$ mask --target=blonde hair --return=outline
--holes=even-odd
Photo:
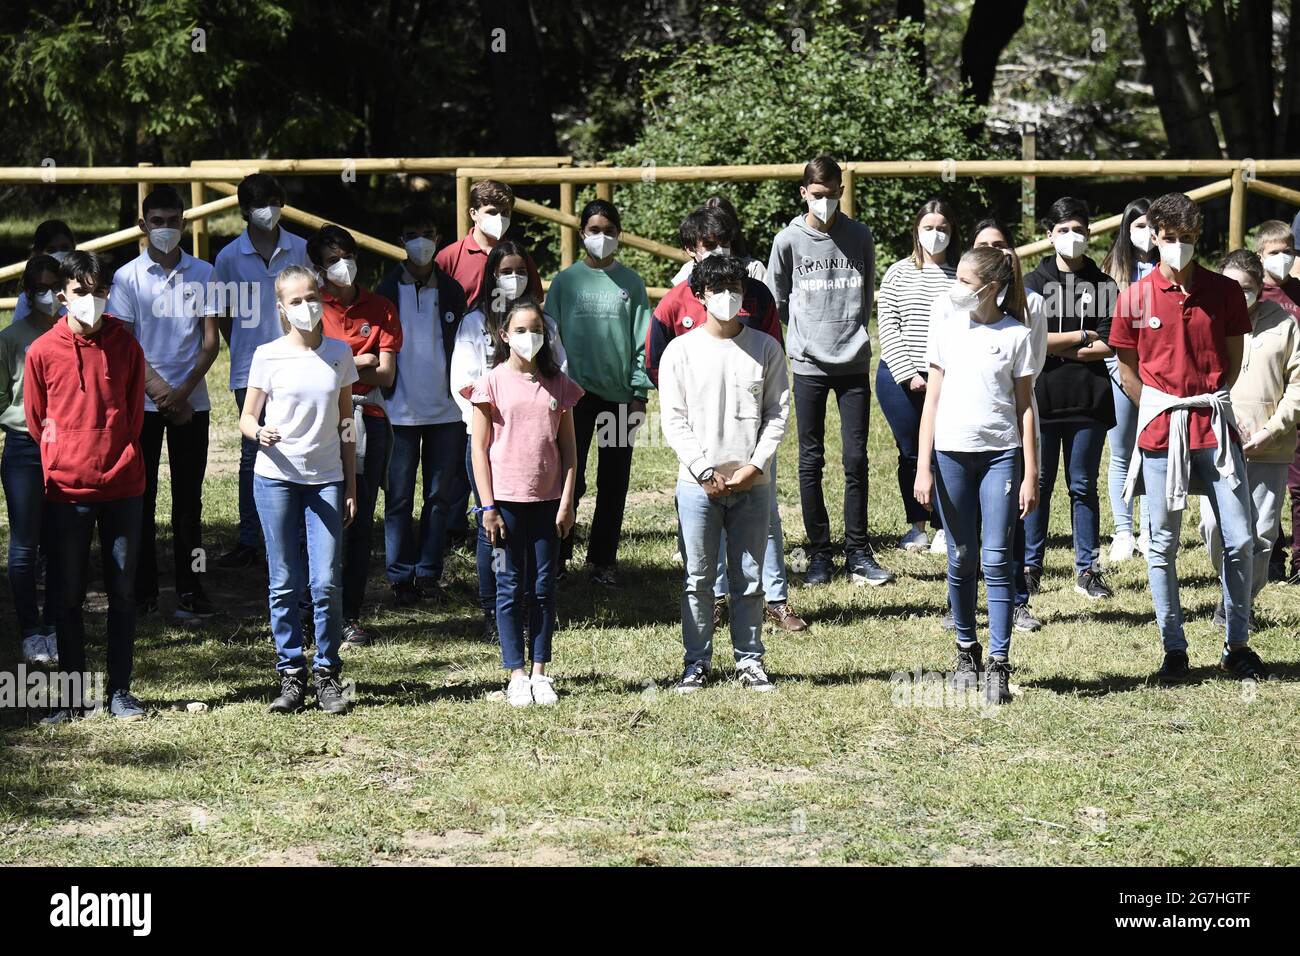
[[[969,264],[974,270],[981,283],[995,282],[1006,291],[1003,304],[1005,310],[1023,324],[1027,325],[1027,307],[1019,260],[1014,251],[988,246],[981,246],[969,250],[963,254],[960,261]]]
[[[1275,219],[1262,222],[1257,228],[1253,243],[1253,250],[1257,253],[1267,243],[1279,240],[1285,240],[1289,242],[1293,240],[1293,234],[1290,226],[1283,221]]]
[[[275,289],[278,307],[277,312],[282,332],[287,334],[292,327],[285,315],[283,305],[279,302],[284,286],[294,279],[306,279],[311,290],[319,292],[319,285],[316,272],[298,264],[291,264],[278,273],[275,280]]]

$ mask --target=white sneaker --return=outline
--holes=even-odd
[[[901,550],[912,553],[921,553],[929,547],[929,538],[925,531],[912,527],[900,540],[898,546]]]
[[[672,554],[671,560],[674,565],[684,566],[684,559],[680,551],[675,549]]]
[[[546,675],[539,675],[531,677],[531,687],[532,699],[537,705],[550,706],[558,703],[558,697],[553,686],[553,679]]]
[[[1148,555],[1150,543],[1150,536],[1148,531],[1142,531],[1136,541],[1136,548],[1144,557]]]
[[[1116,565],[1129,560],[1134,556],[1135,542],[1131,532],[1117,532],[1113,537],[1108,559],[1109,565]]]
[[[934,554],[947,555],[946,536],[944,529],[940,529],[935,532],[929,548],[930,552]]]
[[[55,631],[49,631],[44,637],[47,651],[51,664],[57,665],[59,658],[57,640],[57,635]]]
[[[23,639],[22,644],[23,659],[27,665],[46,666],[52,663],[47,642],[46,635],[36,634]]]
[[[526,676],[518,675],[511,678],[506,689],[506,697],[509,704],[513,707],[522,707],[531,705],[534,701],[531,680]]]

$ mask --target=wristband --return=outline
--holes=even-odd
[[[480,507],[474,507],[471,512],[476,515],[490,511],[497,510],[497,506],[495,504],[492,504]]]

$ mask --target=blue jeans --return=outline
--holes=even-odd
[[[108,606],[106,629],[108,691],[129,690],[132,676],[136,627],[135,577],[138,558],[142,515],[142,495],[102,502],[76,503],[50,502],[51,534],[58,543],[51,557],[57,555],[56,567],[51,569],[62,581],[56,634],[61,670],[67,673],[86,673],[83,605],[87,594],[92,542],[98,528]]]
[[[383,475],[388,448],[389,427],[386,418],[365,415],[366,445],[364,472],[356,474],[357,502],[356,520],[346,529],[343,565],[342,607],[344,620],[357,620],[361,614],[369,571],[374,525],[374,513]]]
[[[762,486],[711,501],[698,482],[678,480],[676,498],[685,562],[685,585],[682,598],[683,636],[686,665],[699,661],[710,665],[713,651],[713,589],[724,532],[728,562],[730,628],[735,661],[761,660],[764,652],[761,633],[764,606],[760,571],[771,503],[771,490]]]
[[[912,392],[906,385],[896,382],[886,363],[882,361],[878,366],[876,378],[876,396],[893,435],[898,452],[897,480],[908,523],[929,522],[934,529],[939,527],[938,511],[927,510],[915,500],[914,491],[919,451],[919,430],[926,392]]]
[[[340,665],[339,651],[342,639],[341,586],[343,551],[343,482],[315,485],[303,484],[254,475],[257,509],[266,543],[271,628],[277,651],[277,671],[306,666],[299,598],[309,586],[313,609],[316,649],[314,669],[337,669]],[[300,542],[305,531],[307,549],[305,557]]]
[[[531,646],[529,650],[532,664],[550,662],[555,621],[555,575],[560,553],[560,542],[555,526],[559,504],[557,500],[525,503],[496,501],[506,532],[496,576],[496,610],[504,668],[512,670],[524,667],[523,615],[527,613]]]
[[[1232,453],[1237,475],[1243,479],[1236,489],[1231,488],[1214,467],[1215,448],[1192,450],[1190,479],[1201,484],[1221,533],[1223,546],[1221,579],[1227,623],[1227,644],[1232,648],[1244,646],[1248,643],[1247,621],[1251,605],[1252,566],[1254,547],[1254,531],[1250,487],[1240,446],[1234,443]],[[1183,511],[1167,511],[1164,492],[1167,469],[1167,452],[1140,451],[1146,506],[1150,516],[1150,545],[1147,556],[1149,580],[1156,618],[1165,651],[1186,651],[1188,645],[1184,633],[1177,569],[1177,556]]]
[[[1100,549],[1100,520],[1098,479],[1101,455],[1107,431],[1102,425],[1092,422],[1045,422],[1041,425],[1040,498],[1037,508],[1026,517],[1026,541],[1025,562],[1029,567],[1042,570],[1047,542],[1051,497],[1062,455],[1065,459],[1066,483],[1071,504],[1076,573],[1092,569],[1097,565]]]
[[[254,493],[254,469],[259,446],[257,442],[241,436],[238,482],[239,491],[238,495],[239,515],[238,544],[256,548],[261,545],[261,534]],[[234,396],[241,415],[247,390],[241,388],[234,391]],[[259,419],[259,425],[265,424],[265,408]]]
[[[50,528],[50,506],[44,498],[44,480],[38,444],[27,434],[6,428],[3,455],[0,459],[0,474],[7,506],[9,525],[8,576],[16,611],[20,634],[23,638],[56,630],[58,609],[57,562],[52,553],[54,538]],[[42,539],[45,543],[47,554],[44,612],[42,616],[38,599],[37,570]]]
[[[439,581],[443,572],[445,535],[452,504],[453,473],[461,468],[465,425],[460,420],[452,423],[414,426],[394,425],[392,450],[386,493],[385,526],[386,575],[391,584],[413,581],[416,577]],[[417,467],[422,473],[422,503],[418,532],[413,521],[413,512]]]
[[[959,645],[976,643],[976,610],[979,572],[982,567],[987,593],[991,658],[1006,660],[1009,654],[1014,593],[1012,564],[1019,499],[1020,450],[977,452],[935,452],[935,495],[947,537],[949,601],[956,625]]]
[[[1109,371],[1116,416],[1116,425],[1108,431],[1107,436],[1110,450],[1110,459],[1108,469],[1108,487],[1115,533],[1134,532],[1133,520],[1137,507],[1136,495],[1131,506],[1123,501],[1123,490],[1131,462],[1135,460],[1137,433],[1137,408],[1123,391],[1119,383],[1118,363],[1115,358],[1105,359]],[[1141,514],[1141,530],[1149,532],[1149,517],[1144,510]]]
[[[770,494],[770,509],[767,530],[767,539],[761,574],[763,592],[767,603],[785,603],[788,599],[788,589],[786,576],[783,533],[778,505],[776,464],[775,458],[769,467],[770,483],[766,486]],[[726,547],[726,532],[723,530],[723,541],[719,550],[715,591],[715,599],[724,598],[729,592]]]

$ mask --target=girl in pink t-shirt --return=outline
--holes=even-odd
[[[491,371],[461,391],[474,405],[472,424],[472,461],[484,530],[493,549],[497,588],[496,613],[504,666],[511,672],[506,694],[511,706],[557,703],[557,696],[544,666],[550,661],[555,618],[555,576],[562,539],[567,536],[575,520],[576,444],[571,410],[584,391],[558,369],[540,307],[532,299],[520,298],[510,305],[494,343],[495,357]],[[529,620],[531,676],[525,669],[522,617],[526,610]],[[529,593],[537,595],[534,603],[525,600]]]

